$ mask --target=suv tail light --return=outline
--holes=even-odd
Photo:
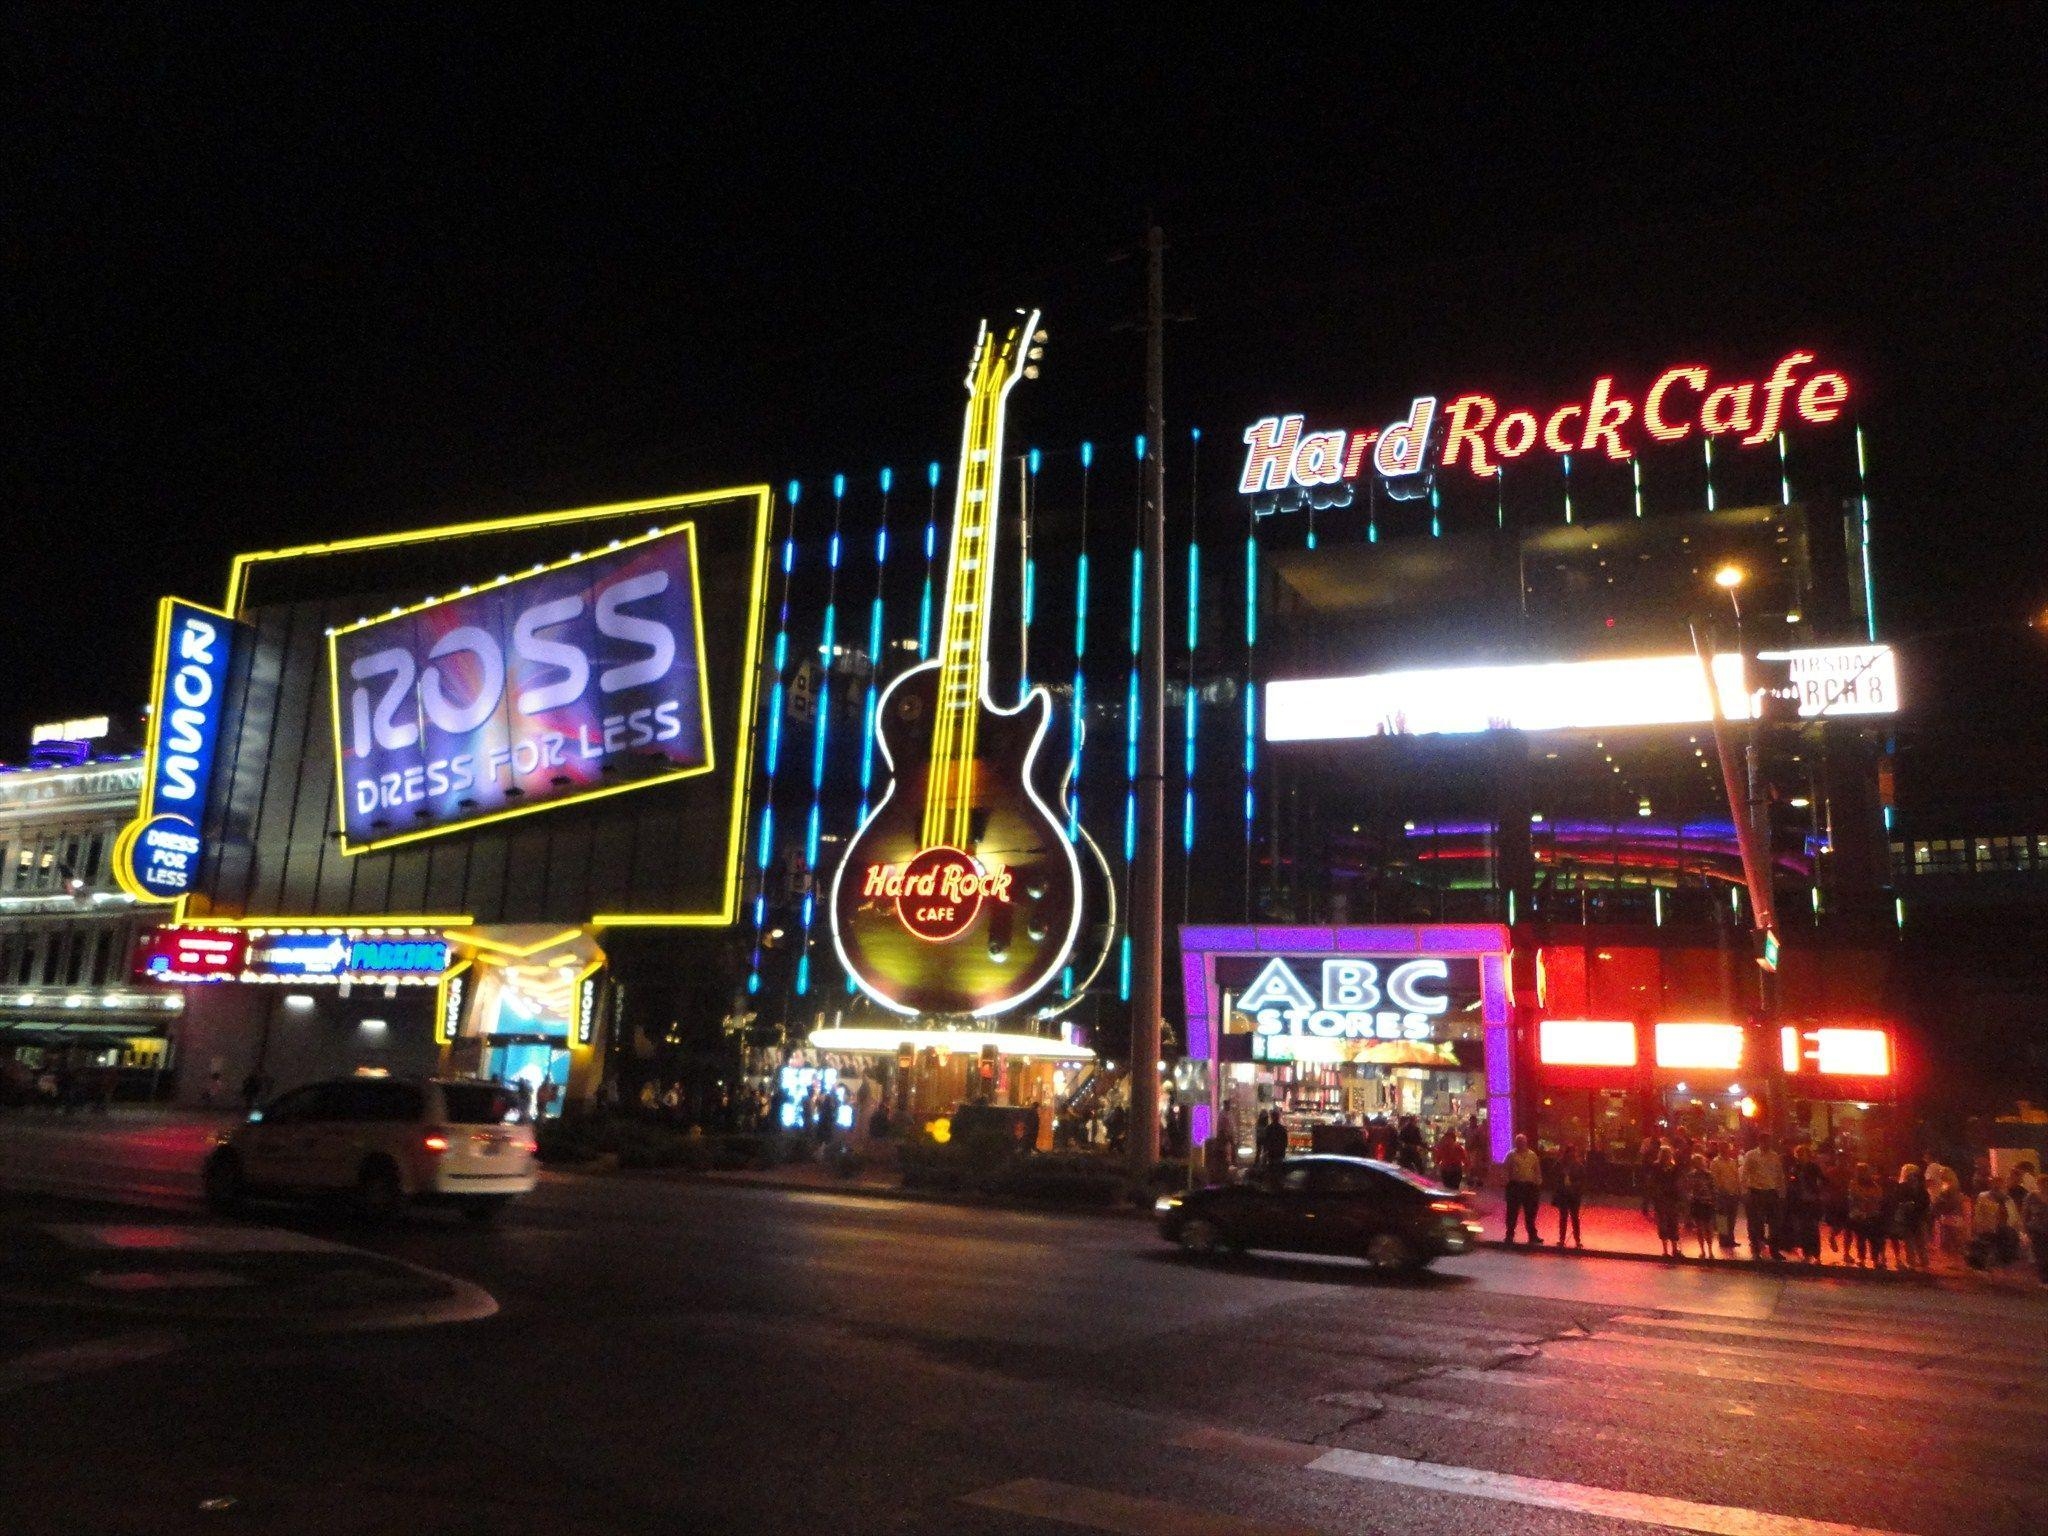
[[[444,1129],[431,1127],[424,1135],[422,1145],[426,1151],[436,1154],[446,1153],[450,1144]]]
[[[1467,1208],[1462,1202],[1449,1200],[1432,1200],[1429,1206],[1430,1210],[1436,1213],[1447,1215],[1458,1214],[1464,1214]]]

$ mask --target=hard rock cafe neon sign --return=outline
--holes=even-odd
[[[862,898],[894,901],[897,917],[905,929],[916,937],[935,942],[952,939],[974,923],[986,901],[1010,904],[1014,875],[1009,869],[992,869],[964,851],[946,847],[925,849],[906,863],[866,865]]]
[[[1681,364],[1664,369],[1640,393],[1619,389],[1612,374],[1597,378],[1583,398],[1540,410],[1508,405],[1486,393],[1462,393],[1443,405],[1435,395],[1416,397],[1404,417],[1379,429],[1308,429],[1304,414],[1268,415],[1244,430],[1247,451],[1238,489],[1251,496],[1314,490],[1353,481],[1369,469],[1387,481],[1395,494],[1433,469],[1463,466],[1475,477],[1490,477],[1505,464],[1532,453],[1603,455],[1616,462],[1631,459],[1644,444],[1671,444],[1693,436],[1734,438],[1746,447],[1766,444],[1793,421],[1822,426],[1837,421],[1850,395],[1850,381],[1840,372],[1814,368],[1816,353],[1793,350],[1761,378],[1718,378],[1703,364]]]

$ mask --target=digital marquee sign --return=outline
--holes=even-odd
[[[1275,680],[1267,688],[1266,739],[1273,742],[1339,740],[1385,736],[1474,733],[1506,729],[1539,731],[1699,725],[1714,719],[1714,703],[1698,658],[1683,654],[1654,657],[1423,669],[1320,679]],[[1746,680],[1740,657],[1730,653],[1713,657],[1713,670],[1723,715],[1735,719],[1753,718],[1772,697],[1801,719],[1892,715],[1900,709],[1896,656],[1888,645],[1812,648],[1759,654]]]
[[[1252,496],[1324,490],[1357,479],[1369,468],[1395,488],[1435,467],[1463,467],[1475,477],[1488,478],[1504,465],[1532,453],[1601,455],[1619,462],[1636,456],[1644,445],[1679,443],[1689,437],[1728,438],[1750,447],[1767,444],[1794,421],[1821,427],[1839,419],[1851,393],[1848,378],[1838,371],[1816,368],[1817,354],[1797,350],[1782,357],[1765,377],[1720,378],[1702,364],[1680,364],[1661,371],[1640,393],[1618,389],[1613,375],[1596,378],[1584,398],[1538,409],[1506,404],[1483,392],[1464,393],[1442,404],[1436,395],[1416,396],[1405,416],[1379,429],[1309,428],[1304,414],[1269,415],[1250,425],[1242,436],[1248,450],[1240,474],[1239,491]]]
[[[140,979],[162,982],[206,982],[238,979],[245,965],[248,939],[240,930],[179,926],[166,926],[144,935],[136,948],[135,971]]]
[[[707,773],[715,768],[695,526],[682,523],[514,577],[330,632],[330,665],[342,848],[350,854],[572,802]]]
[[[165,982],[226,981],[328,983],[351,982],[415,984],[440,984],[454,960],[453,947],[445,937],[423,929],[369,931],[337,928],[239,928],[181,924],[162,927],[145,936],[137,951],[136,973],[144,979]]]
[[[205,823],[237,626],[228,615],[179,598],[164,598],[160,606],[142,794],[138,813],[117,838],[112,861],[118,884],[139,901],[174,902],[192,892],[203,853],[202,832]]]

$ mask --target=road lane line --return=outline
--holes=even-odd
[[[1014,1481],[966,1495],[960,1501],[972,1506],[1126,1536],[1323,1536],[1312,1528],[1198,1510],[1187,1506],[1035,1478]]]
[[[1897,1536],[1876,1528],[1777,1514],[1743,1507],[1714,1505],[1687,1500],[1339,1449],[1328,1451],[1309,1463],[1309,1468],[1361,1480],[1392,1484],[1438,1493],[1469,1496],[1528,1507],[1545,1508],[1719,1536]]]

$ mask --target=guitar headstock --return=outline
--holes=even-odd
[[[990,392],[1006,394],[1019,378],[1036,378],[1047,334],[1039,325],[1041,310],[1019,311],[1017,319],[1006,328],[999,341],[986,320],[981,323],[965,384],[971,398]]]

